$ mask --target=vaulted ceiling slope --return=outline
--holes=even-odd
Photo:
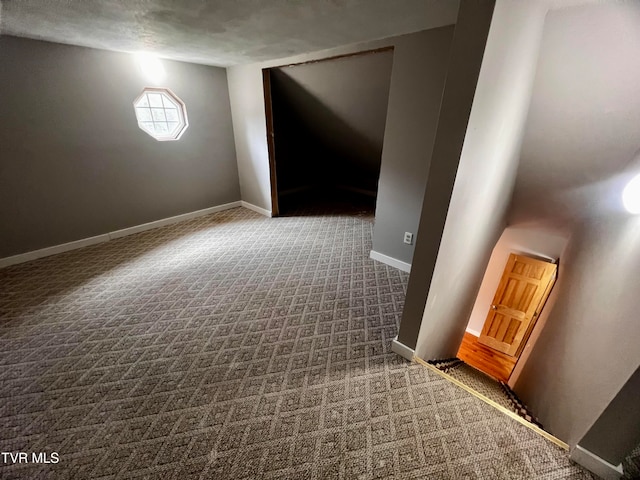
[[[555,229],[572,221],[598,214],[614,214],[622,210],[620,194],[625,183],[634,173],[640,172],[640,30],[640,2],[603,2],[551,11],[547,14],[523,143],[513,200],[510,224],[537,224]]]
[[[151,51],[162,57],[202,64],[225,66],[268,60],[447,25],[455,23],[459,0],[165,0],[1,0],[0,32],[4,34],[117,51]]]

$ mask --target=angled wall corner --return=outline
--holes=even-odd
[[[435,140],[427,180],[408,290],[399,333],[399,341],[415,349],[435,265],[456,174],[471,110],[494,7],[494,2],[462,2],[459,12],[453,40]]]
[[[417,233],[424,194],[436,132],[454,27],[444,27],[398,38],[395,44],[394,55],[377,199],[373,240],[373,251],[407,264],[412,264],[415,246],[403,243],[403,232]]]
[[[632,79],[640,76],[640,4],[636,2],[597,2],[550,10],[546,16],[537,69],[522,147],[522,155],[509,214],[509,221],[569,230],[570,237],[554,291],[556,299],[545,326],[513,388],[549,431],[573,447],[578,445],[613,465],[617,465],[626,448],[613,449],[624,436],[638,433],[638,420],[633,421],[633,410],[616,402],[640,364],[640,324],[637,320],[640,303],[636,287],[640,262],[640,218],[626,212],[622,203],[624,180],[637,174],[640,164],[638,153],[640,134],[636,126],[640,120],[640,91]],[[640,386],[636,385],[636,403]]]
[[[438,130],[450,125],[451,131],[443,133],[440,146],[437,138],[425,196],[417,246],[400,330],[399,339],[408,346],[416,345],[416,356],[425,359],[455,357],[492,250],[506,224],[505,218],[518,165],[521,141],[533,82],[546,9],[541,4],[498,0],[493,11],[487,2],[462,2],[454,40],[454,47]],[[467,89],[464,95],[447,94],[447,88]],[[474,67],[464,56],[474,54]],[[477,79],[471,86],[463,83],[470,78]],[[456,40],[460,43],[460,52],[456,53]],[[458,124],[453,128],[454,114]]]
[[[368,42],[257,64],[228,67],[229,89],[242,199],[264,209],[271,209],[270,177],[262,77],[262,69],[344,55],[393,46],[393,60],[378,189],[374,235],[374,251],[407,264],[411,264],[414,246],[403,244],[402,236],[405,231],[415,233],[417,230],[438,116],[454,27],[449,25],[410,34]]]
[[[0,39],[0,124],[1,166],[0,219],[3,229],[0,239],[0,257],[9,257],[107,234],[110,232],[241,200],[225,69],[166,60],[162,62],[168,73],[162,86],[176,93],[187,107],[190,126],[185,132],[186,114],[183,129],[174,131],[175,136],[184,131],[179,141],[158,142],[139,128],[133,103],[147,84],[129,54],[2,35]],[[167,128],[174,123],[164,117]]]
[[[640,412],[637,402],[640,386],[638,370],[640,358],[637,342],[640,332],[637,316],[640,304],[636,289],[630,286],[629,279],[636,278],[640,262],[640,218],[621,215],[589,220],[574,230],[563,258],[562,281],[556,286],[557,301],[513,389],[550,431],[573,447],[578,444],[614,465],[627,453],[639,433]],[[626,436],[625,446],[618,445]]]
[[[403,344],[399,341],[397,335],[392,341],[391,346],[391,350],[395,353],[406,359],[412,362],[415,354],[415,350]]]

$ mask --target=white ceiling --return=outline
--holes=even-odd
[[[161,57],[203,64],[225,66],[269,60],[427,29],[455,23],[459,0],[154,0],[1,0],[0,32],[4,34],[117,51],[151,51]]]

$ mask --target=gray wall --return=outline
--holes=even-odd
[[[638,311],[640,311],[640,300],[637,289],[640,264],[640,218],[621,214],[592,220],[575,229],[563,260],[560,282],[555,287],[556,301],[543,330],[515,386],[515,390],[550,432],[573,446],[582,438],[638,367],[640,360]],[[637,429],[637,424],[628,423],[627,428]]]
[[[459,18],[454,42],[460,37],[459,77],[453,87],[464,89],[465,96],[451,95],[451,111],[457,113],[460,124],[457,129],[443,132],[443,144],[438,171],[430,171],[420,227],[420,237],[409,285],[399,336],[401,343],[416,349],[416,354],[424,359],[454,357],[462,337],[491,252],[505,225],[505,217],[517,164],[521,138],[534,76],[537,53],[545,10],[534,2],[524,3],[499,0],[496,4],[477,84],[464,85],[465,55],[473,55],[472,60],[477,63],[483,52],[464,48],[467,42],[475,44],[486,39],[487,17],[492,18],[488,3],[462,2],[460,14],[468,23],[462,26]],[[460,102],[468,100],[469,89],[475,94],[468,125]],[[452,192],[453,176],[459,160],[459,167]],[[477,22],[476,15],[483,19],[483,23]],[[475,78],[469,73],[466,80]],[[448,115],[443,106],[443,115]]]
[[[290,188],[303,187],[315,184],[321,187],[328,185],[341,185],[367,190],[375,194],[379,177],[393,55],[391,50],[371,53],[306,64],[278,68],[271,71],[272,102],[275,130],[275,148],[279,194]]]
[[[446,358],[455,356],[461,341],[492,250],[506,225],[505,220],[513,187],[534,76],[546,9],[538,2],[517,2],[510,0],[497,0],[479,79],[450,204],[421,323],[416,353],[423,358]],[[420,225],[429,231],[436,231],[428,223]],[[471,9],[472,2],[462,2],[467,6]]]
[[[615,194],[615,176],[632,165],[640,147],[640,54],[640,2],[599,2],[595,4],[550,11],[546,18],[539,59],[509,220],[513,223],[543,226],[560,230],[575,220],[595,214],[611,212],[619,208],[619,195]]]
[[[638,395],[640,391],[640,369],[637,369],[580,442],[579,445],[613,465],[618,465],[636,446],[640,445],[640,403]]]
[[[413,34],[371,42],[265,63],[230,67],[228,71],[235,138],[243,201],[271,210],[269,175],[262,79],[262,68],[266,68],[389,46],[394,46],[394,55],[380,176],[374,236],[374,251],[408,263],[412,262],[413,246],[403,244],[404,231],[416,232],[418,224],[437,121],[453,27],[443,27]]]
[[[131,55],[2,36],[0,40],[0,174],[0,258],[92,236],[159,219],[239,200],[240,194],[225,69],[166,61],[167,78],[163,85],[172,89],[186,104],[190,126],[178,142],[158,142],[138,128],[132,104],[147,82],[141,77]]]
[[[421,327],[415,353],[422,358],[452,357],[457,350],[490,253],[508,217],[520,227],[545,227],[548,231],[570,237],[553,294],[554,305],[515,386],[515,390],[550,432],[574,447],[584,436],[587,445],[614,460],[624,448],[607,449],[624,437],[627,446],[637,435],[637,424],[611,420],[629,410],[638,397],[637,383],[625,384],[640,364],[640,324],[637,320],[640,303],[636,288],[640,266],[640,219],[621,212],[620,196],[624,182],[640,169],[637,126],[640,113],[640,89],[636,81],[640,68],[637,52],[640,47],[640,4],[628,2],[584,6],[548,12],[542,4],[497,0],[495,11],[443,235],[432,276],[429,268],[434,259],[423,252],[430,247],[423,233],[417,246],[399,340],[410,347],[417,325]],[[434,154],[420,227],[433,234],[431,247],[439,241],[437,230],[423,220],[439,216],[428,201],[440,155]],[[419,301],[429,292],[421,322],[407,315],[420,312]],[[447,116],[447,83],[441,121]],[[462,2],[461,17],[472,2]],[[513,202],[509,205],[509,193],[515,184]]]
[[[418,227],[438,122],[453,33],[453,26],[419,33],[410,37],[401,37],[402,41],[396,43],[381,168],[373,243],[373,250],[406,263],[412,264],[415,246],[418,239]],[[408,245],[403,243],[403,232],[414,232],[414,245]]]
[[[514,388],[552,433],[573,446],[587,433],[640,364],[638,312],[640,308],[638,293],[640,258],[640,218],[623,213],[620,195],[626,180],[640,171],[640,132],[637,127],[640,122],[640,56],[640,5],[636,2],[616,2],[561,9],[547,14],[509,221],[530,225],[541,225],[571,236],[554,291],[556,302]],[[600,444],[614,445],[617,437],[637,433],[637,425],[630,422],[618,428],[600,429]]]

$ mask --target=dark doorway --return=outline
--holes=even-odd
[[[299,215],[305,212],[319,213],[326,211],[333,213],[343,210],[373,214],[378,187],[392,65],[393,49],[387,48],[307,63],[270,68],[263,71],[270,161],[273,215]]]

